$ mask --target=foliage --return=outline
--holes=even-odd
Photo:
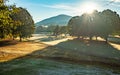
[[[40,25],[42,26],[38,26],[35,31],[35,33],[46,32],[51,32],[52,33],[56,27],[56,25],[44,26]]]
[[[53,33],[53,35],[54,35],[57,36],[55,35],[65,34],[65,36],[68,32],[68,27],[66,26],[61,26],[55,25],[51,25],[49,26],[41,26],[37,27],[35,33],[48,32]]]
[[[59,28],[58,24],[54,30],[53,35],[55,35],[57,37],[58,36],[60,32],[59,33],[60,29],[60,26]]]
[[[105,38],[107,42],[107,37],[114,32],[118,32],[120,29],[120,19],[119,15],[115,12],[111,10],[107,9],[107,10],[102,11],[104,12],[99,12],[96,10],[92,13],[94,14],[88,14],[84,13],[83,15],[79,16],[71,17],[73,18],[69,21],[68,26],[68,28],[70,35],[74,36],[78,36],[79,39],[80,35],[82,37],[90,37],[91,40],[93,36],[97,36],[95,37],[99,36]]]
[[[16,31],[15,36],[17,33],[20,38],[21,41],[21,38],[25,38],[30,37],[33,32],[34,32],[34,27],[35,29],[34,24],[34,22],[31,16],[27,10],[23,8],[22,9],[21,7],[16,9],[20,10],[16,13],[13,13],[11,16],[13,20],[18,21],[20,22],[19,26],[15,29],[15,33]],[[14,30],[13,31],[14,33]]]
[[[31,36],[31,35],[34,31],[34,22],[31,16],[27,10],[23,8],[20,7],[18,8],[14,5],[7,6],[5,3],[7,0],[0,0],[0,38],[7,38],[5,37],[9,36],[11,37],[12,35],[14,39],[15,37],[19,36],[21,40],[21,38],[26,38]]]
[[[59,33],[62,34],[67,34],[68,32],[68,27],[66,26],[60,26]]]
[[[10,6],[6,6],[5,3],[7,1],[3,0],[0,0],[0,38],[4,38],[11,33],[11,29],[9,28],[13,27],[12,22],[12,20],[9,15],[11,14],[12,10],[9,10],[12,8]]]

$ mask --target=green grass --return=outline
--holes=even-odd
[[[97,75],[95,74],[100,75],[112,75],[117,74],[119,75],[120,73],[120,71],[118,70],[114,70],[104,67],[102,67],[94,65],[76,64],[59,62],[55,61],[42,59],[30,58],[23,58],[25,59],[21,58],[23,59],[18,59],[4,63],[0,63],[0,75]]]
[[[91,42],[84,40],[84,41],[73,39],[75,40],[70,40],[63,42],[60,43],[52,47],[48,47],[44,49],[41,51],[34,52],[30,55],[39,55],[44,57],[55,58],[59,58],[59,57],[64,59],[64,57],[66,61],[68,59],[72,60],[76,60],[89,61],[95,61],[109,63],[115,63],[119,64],[120,56],[120,51],[117,49],[113,47],[109,44],[108,44],[103,41],[91,41]]]
[[[108,40],[111,42],[115,43],[120,44],[120,38],[116,37],[110,37]]]
[[[109,44],[106,43],[102,41],[91,41],[93,42],[85,41],[75,40],[77,39],[73,40],[71,40],[64,42],[59,43],[57,46],[65,49],[69,49],[68,50],[73,52],[73,54],[76,53],[79,55],[78,53],[81,53],[91,55],[103,57],[108,58],[120,59],[120,51],[117,49],[113,47]]]

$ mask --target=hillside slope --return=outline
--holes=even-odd
[[[36,26],[45,25],[45,26],[54,25],[67,25],[68,21],[70,20],[72,16],[69,16],[67,15],[62,14],[57,16],[51,17],[36,23]]]

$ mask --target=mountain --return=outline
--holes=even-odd
[[[43,25],[47,26],[52,25],[62,25],[60,26],[65,25],[67,25],[68,21],[73,17],[71,16],[69,16],[67,15],[62,14],[60,15],[48,18],[36,23],[35,25],[38,26]]]

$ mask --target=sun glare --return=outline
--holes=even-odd
[[[89,14],[93,13],[93,11],[98,9],[98,5],[94,3],[84,3],[82,6],[82,12],[84,13],[88,13]]]

